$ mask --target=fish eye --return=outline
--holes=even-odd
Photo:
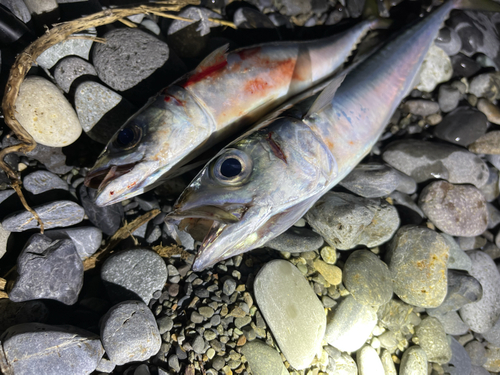
[[[116,136],[114,143],[115,147],[123,150],[127,150],[132,148],[137,145],[141,138],[142,132],[141,128],[135,125],[129,125],[119,130]]]
[[[237,149],[227,149],[216,161],[212,169],[212,174],[214,178],[223,184],[228,185],[235,185],[243,182],[250,176],[252,168],[252,163],[250,157],[245,153]]]

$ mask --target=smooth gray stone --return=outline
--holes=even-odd
[[[489,175],[488,167],[478,156],[457,146],[426,141],[416,140],[409,139],[409,140],[396,141],[388,145],[382,156],[385,162],[397,169],[410,176],[418,183],[431,179],[441,178],[447,180],[452,183],[463,184],[472,184],[479,188],[487,182]]]
[[[280,349],[292,367],[298,370],[309,367],[321,345],[325,330],[326,319],[323,307],[320,301],[301,272],[289,262],[284,260],[273,260],[265,265],[256,276],[254,283],[254,293],[256,302],[272,333]]]
[[[381,354],[381,361],[384,368],[385,374],[386,375],[397,375],[397,373],[394,362],[389,351],[384,349]]]
[[[356,301],[352,295],[348,295],[338,306],[335,312],[330,313],[328,317],[325,339],[329,344],[341,351],[350,352],[355,351],[362,347],[371,333],[377,322],[377,317],[376,308],[362,304]]]
[[[50,230],[45,232],[46,236],[52,239],[61,239],[68,238],[72,240],[75,245],[78,254],[82,260],[86,259],[95,253],[101,245],[102,237],[102,232],[100,229],[93,227],[78,227],[74,228],[67,228],[55,230]]]
[[[69,93],[72,83],[78,78],[85,75],[97,76],[97,73],[93,65],[87,61],[79,57],[74,56],[70,56],[61,60],[57,65],[54,72],[54,77],[57,83],[65,93]]]
[[[406,113],[410,113],[419,116],[424,117],[428,116],[432,114],[438,113],[440,108],[438,103],[429,100],[419,99],[411,99],[407,101],[402,105],[402,110]]]
[[[482,334],[485,339],[490,343],[495,346],[500,347],[500,319],[498,319],[492,328]]]
[[[309,13],[312,9],[312,3],[308,2],[293,0],[274,0],[273,2],[278,9],[280,9],[280,13],[286,16],[297,16],[301,14],[305,14]]]
[[[459,102],[463,94],[456,88],[452,86],[448,85],[441,85],[439,88],[438,97],[438,101],[441,111],[446,113],[450,112],[456,108],[457,108]]]
[[[31,14],[24,1],[22,0],[0,0],[0,4],[1,4],[7,8],[18,18],[22,21],[22,22],[27,23],[31,20]]]
[[[96,189],[88,188],[82,184],[79,189],[79,193],[82,205],[90,221],[104,233],[109,236],[113,235],[120,227],[124,216],[123,205],[120,203],[113,204],[108,206],[100,207],[95,204]]]
[[[449,257],[447,267],[448,269],[452,269],[470,271],[472,266],[471,261],[468,255],[462,250],[453,237],[445,233],[441,233],[441,235],[449,246],[450,248]]]
[[[308,211],[304,217],[315,231],[322,235],[325,240],[333,247],[340,250],[347,250],[361,244],[371,248],[382,244],[390,239],[399,225],[399,218],[396,209],[383,200],[377,199],[365,199],[346,193],[328,192]]]
[[[491,375],[485,368],[478,366],[471,365],[471,371],[469,375]]]
[[[7,246],[8,240],[10,236],[11,232],[4,230],[2,226],[0,224],[0,259],[4,256],[7,251]]]
[[[27,175],[23,178],[23,184],[25,189],[30,192],[34,194],[38,194],[55,189],[68,190],[69,188],[66,182],[56,175],[48,171],[43,170],[39,170],[31,173]]]
[[[436,181],[426,186],[422,191],[419,198],[419,206],[433,224],[442,231],[450,235],[468,237],[481,235],[487,229],[488,223],[488,211],[486,206],[486,202],[483,195],[476,187],[468,185],[457,185],[451,184],[445,181]]]
[[[500,170],[500,155],[485,155],[485,159],[491,163],[497,170]]]
[[[251,370],[254,375],[267,375],[271,374],[282,375],[287,375],[288,373],[278,352],[273,348],[259,340],[253,340],[255,341],[248,342],[242,347],[241,352],[246,358]]]
[[[466,304],[478,301],[482,298],[482,287],[478,280],[464,272],[448,269],[447,275],[448,277],[448,288],[446,297],[442,304],[438,308],[427,309],[427,313],[432,316],[443,315],[451,311],[456,311]]]
[[[324,241],[323,237],[321,235],[306,228],[292,227],[277,237],[267,242],[265,246],[278,251],[294,253],[299,253],[313,251],[317,250],[323,245]]]
[[[490,203],[487,203],[488,214],[489,216],[488,225],[488,229],[492,229],[496,227],[500,222],[500,210],[499,210],[494,206]]]
[[[467,78],[472,76],[478,72],[481,68],[481,65],[474,60],[466,56],[461,53],[458,54],[453,56],[452,55],[451,59],[454,72],[454,75],[461,77],[465,77]]]
[[[12,326],[24,323],[29,323],[34,322],[43,323],[47,321],[49,313],[49,311],[45,304],[41,301],[14,302],[9,299],[0,299],[0,333]]]
[[[34,234],[28,241],[17,260],[17,269],[19,276],[9,296],[10,300],[14,302],[19,302],[43,298],[56,300],[68,305],[75,304],[83,284],[83,264],[72,241],[68,240],[52,240],[43,234]]]
[[[370,251],[364,250],[357,250],[351,254],[345,263],[343,271],[343,282],[345,286],[357,301],[365,305],[379,306],[389,302],[393,294],[392,281],[391,275],[388,266]]]
[[[486,245],[487,241],[485,237],[479,236],[475,236],[471,237],[457,237],[455,238],[461,249],[465,251],[469,250],[473,250],[482,248]]]
[[[168,272],[163,258],[154,251],[142,249],[134,249],[130,250],[126,250],[116,253],[107,259],[102,266],[101,271],[101,277],[108,293],[113,301],[122,301],[128,299],[140,299],[148,304],[156,291],[161,291],[168,277]]]
[[[149,308],[142,302],[136,301],[124,301],[112,307],[101,320],[101,338],[103,345],[110,360],[118,365],[136,361],[144,361],[148,359],[159,351],[161,346],[161,337],[153,314]]]
[[[446,295],[447,287],[446,267],[449,255],[449,246],[439,234],[427,228],[408,225],[400,228],[389,244],[386,260],[392,275],[394,292],[404,301],[412,305],[429,308],[436,307],[442,303]]]
[[[272,21],[264,14],[252,8],[246,7],[242,7],[237,9],[233,16],[233,21],[239,29],[246,29],[269,28],[273,28],[275,27]]]
[[[11,196],[11,195],[15,194],[15,190],[13,189],[8,189],[6,190],[0,191],[0,203],[1,203]]]
[[[205,8],[199,7],[195,7],[191,6],[183,9],[178,15],[181,17],[202,21],[198,24],[197,30],[200,36],[204,36],[210,33],[210,28],[219,27],[221,24],[213,22],[207,18],[222,19],[221,15],[215,12]],[[168,35],[171,35],[184,28],[192,24],[191,22],[179,20],[174,20],[168,29]]]
[[[339,184],[354,193],[366,198],[373,198],[384,197],[397,190],[407,194],[413,194],[416,190],[416,182],[410,177],[402,173],[387,165],[379,164],[359,164]]]
[[[206,344],[202,336],[197,334],[193,340],[192,339],[191,346],[196,354],[202,354],[205,352],[205,348]]]
[[[468,254],[472,261],[472,267],[470,274],[474,277],[481,283],[483,290],[483,295],[482,299],[476,302],[465,305],[460,310],[461,317],[466,324],[468,324],[471,330],[478,333],[484,333],[490,330],[494,325],[500,316],[500,274],[495,264],[490,256],[480,251],[469,251]]]
[[[487,202],[491,202],[495,200],[500,194],[499,178],[499,174],[497,169],[489,166],[489,177],[487,183],[483,186],[480,189],[484,196]]]
[[[85,212],[81,206],[73,202],[64,200],[62,201],[57,201],[34,207],[32,207],[44,223],[44,228],[47,229],[58,227],[67,227],[78,223],[83,220]],[[2,227],[6,230],[13,232],[21,232],[29,229],[38,228],[38,222],[30,212],[26,211],[21,211],[8,215],[2,222]]]
[[[467,107],[459,107],[454,110],[443,118],[443,119],[434,129],[434,134],[436,137],[454,144],[463,146],[467,146],[475,141],[480,137],[486,133],[487,127],[487,118],[483,113],[473,108]]]
[[[98,364],[96,370],[97,371],[101,373],[112,373],[116,366],[116,364],[112,362],[105,358],[102,358],[100,362]],[[160,373],[159,373],[160,375],[162,374]]]
[[[96,45],[93,54],[93,62],[99,78],[113,89],[119,91],[125,91],[135,86],[165,64],[169,57],[169,48],[164,42],[145,32],[138,29],[124,28],[111,30],[103,36],[106,40],[106,44],[102,44]]]
[[[428,375],[427,368],[427,358],[426,354],[424,350],[418,346],[412,346],[404,351],[401,361],[399,375]]]
[[[444,364],[443,369],[451,375],[472,375],[472,371],[471,360],[467,352],[461,344],[457,340],[450,336],[449,336],[451,351],[452,349],[452,357],[448,364]]]
[[[52,326],[40,323],[26,323],[11,327],[4,332],[0,339],[4,348],[0,352],[0,361],[4,374],[28,375],[37,374],[67,374],[82,375],[91,374],[96,368],[104,353],[103,347],[97,335],[73,326]]]
[[[361,349],[357,351],[356,356],[356,360],[360,375],[386,375],[383,365],[379,356],[376,351],[372,346],[368,345],[364,345]]]
[[[486,362],[486,350],[483,344],[476,340],[474,340],[467,343],[464,348],[467,352],[469,355],[472,364],[477,366],[481,366],[485,364]]]
[[[479,98],[483,97],[491,101],[493,101],[500,98],[500,75],[497,71],[493,73],[487,73],[481,74],[473,78],[470,82],[469,89],[469,93],[473,94]]]
[[[439,32],[437,37],[434,42],[439,48],[443,49],[448,56],[453,56],[460,52],[462,47],[462,43],[460,38],[458,34],[455,30],[448,27],[443,27]]]
[[[463,322],[459,315],[457,311],[452,311],[442,315],[438,315],[434,316],[441,322],[446,333],[450,335],[461,335],[466,334],[469,330],[469,326]]]
[[[453,355],[443,327],[439,320],[433,317],[427,317],[421,321],[421,323],[415,328],[415,336],[418,340],[419,346],[425,351],[428,361],[443,364],[448,363]]]

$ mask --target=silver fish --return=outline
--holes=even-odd
[[[388,20],[371,19],[363,21],[345,32],[320,40],[305,42],[283,42],[263,44],[227,53],[227,46],[220,47],[210,55],[192,72],[165,89],[147,103],[141,110],[128,120],[109,142],[85,180],[86,185],[98,189],[96,203],[101,206],[109,205],[140,194],[158,185],[166,177],[178,172],[178,167],[185,164],[218,142],[254,122],[283,102],[330,76],[340,68],[369,29],[387,27]]]
[[[451,9],[464,7],[500,11],[500,5],[481,0],[469,1],[457,0],[446,2],[426,17],[405,30],[353,69],[332,82],[320,95],[303,118],[283,116],[243,136],[225,148],[207,164],[181,195],[168,218],[175,220],[190,217],[213,219],[213,224],[199,251],[193,266],[193,270],[202,270],[222,260],[261,246],[290,227],[322,196],[346,176],[370,151],[401,101],[413,87],[424,58]]]

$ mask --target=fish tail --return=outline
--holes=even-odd
[[[453,7],[456,9],[474,10],[483,11],[500,12],[500,4],[497,3],[491,0],[453,0]]]

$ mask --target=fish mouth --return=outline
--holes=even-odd
[[[205,256],[205,250],[211,247],[214,242],[218,239],[229,224],[223,223],[218,221],[214,221],[209,231],[205,237],[199,249],[194,262],[192,266],[193,271],[198,272],[214,265],[223,259],[222,255],[214,258]]]
[[[207,205],[184,209],[176,208],[166,216],[172,219],[195,218],[199,218],[211,220],[225,224],[235,223],[240,221],[244,214],[248,210],[246,206],[239,204],[227,205],[222,207],[211,205]]]
[[[98,194],[113,180],[131,171],[137,163],[128,163],[130,164],[118,165],[113,165],[110,167],[93,171],[87,174],[84,181],[85,186],[96,189]]]

